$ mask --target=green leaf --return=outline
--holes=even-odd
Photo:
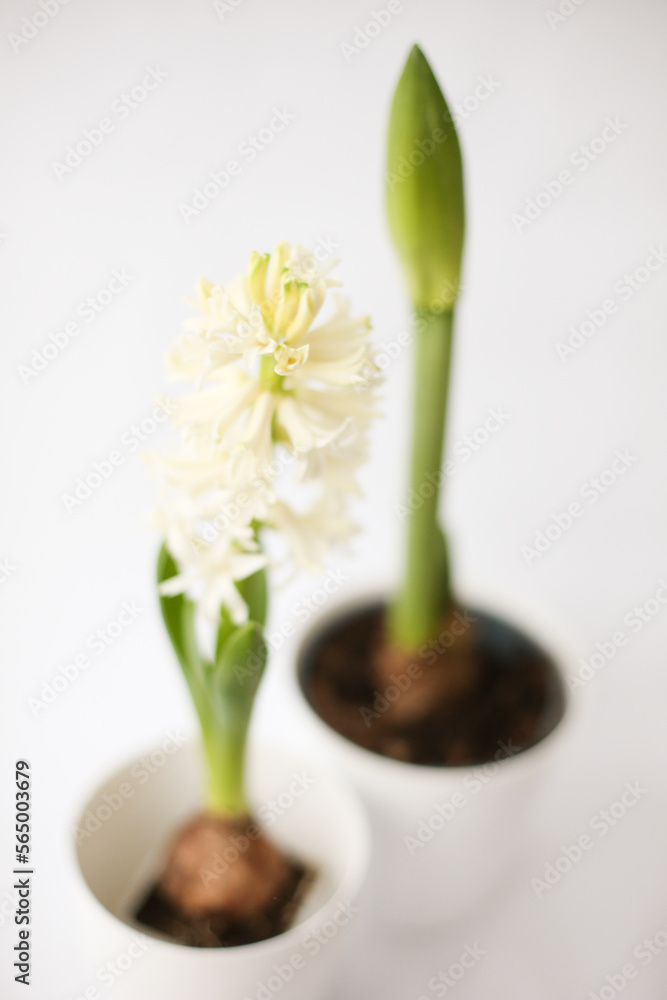
[[[268,595],[266,571],[262,569],[243,580],[237,581],[236,587],[248,606],[249,612],[249,620],[258,623],[263,627],[265,625],[268,603]]]
[[[248,811],[245,793],[245,746],[255,696],[264,671],[267,657],[267,650],[260,625],[254,621],[234,629],[217,656],[208,678],[211,713],[210,722],[203,730],[208,776],[207,800],[209,809],[223,815],[241,815]]]
[[[225,718],[237,725],[241,724],[247,727],[255,696],[265,668],[267,657],[267,647],[264,640],[261,626],[256,622],[251,621],[246,624],[238,627],[232,632],[217,658],[212,683],[216,714],[219,719]]]
[[[190,667],[187,656],[187,644],[184,634],[183,612],[187,599],[181,594],[170,596],[160,594],[159,598],[162,615],[168,634],[180,663],[185,669]],[[157,568],[157,580],[158,586],[178,574],[178,568],[175,561],[168,550],[166,544],[163,544],[158,555]]]
[[[388,132],[386,186],[387,209],[390,229],[404,269],[410,294],[415,306],[435,311],[451,309],[458,295],[465,224],[462,162],[457,133],[447,104],[431,68],[419,47],[414,45],[394,94]]]
[[[199,652],[195,631],[195,604],[182,594],[170,596],[159,594],[162,615],[169,637],[186,679],[200,719],[203,723],[208,714],[205,681],[208,665]],[[178,574],[178,566],[168,550],[166,544],[163,544],[158,555],[157,568],[157,586]]]
[[[220,610],[220,621],[217,634],[215,654],[215,660],[218,661],[222,653],[222,651],[227,640],[236,627],[233,622],[230,614],[226,606],[221,605]]]
[[[268,603],[268,596],[266,574],[264,570],[260,570],[244,580],[236,581],[235,586],[248,606],[249,620],[257,622],[263,627],[265,623]],[[220,609],[220,621],[217,634],[215,657],[218,662],[225,644],[236,627],[233,622],[227,608],[223,604]]]

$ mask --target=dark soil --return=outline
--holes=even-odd
[[[224,916],[212,916],[196,918],[179,913],[162,895],[157,886],[152,889],[138,910],[136,917],[138,922],[178,943],[194,947],[230,947],[248,944],[268,939],[282,933],[289,928],[301,902],[307,886],[312,879],[312,874],[301,864],[292,862],[292,877],[288,886],[264,913],[242,921],[234,921]]]
[[[535,745],[553,730],[563,715],[565,699],[561,677],[549,657],[533,642],[504,622],[478,611],[459,612],[459,621],[471,620],[460,639],[453,640],[449,630],[441,632],[445,641],[410,656],[392,651],[385,637],[385,610],[383,606],[365,607],[336,622],[307,648],[300,664],[300,680],[307,700],[321,718],[342,735],[366,749],[391,758],[422,765],[468,766],[502,759]]]
[[[269,841],[255,824],[203,814],[195,817],[176,834],[171,845],[163,872],[136,911],[136,921],[178,943],[195,947],[230,947],[258,942],[282,934],[291,924],[315,874],[301,863],[284,855]]]

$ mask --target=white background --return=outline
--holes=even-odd
[[[67,1000],[95,981],[95,960],[79,946],[68,830],[87,791],[110,769],[160,740],[169,728],[192,729],[193,717],[158,615],[152,581],[157,538],[144,526],[154,487],[126,440],[167,386],[161,360],[188,311],[181,301],[201,274],[223,283],[243,268],[251,249],[266,251],[282,238],[313,246],[326,237],[338,243],[339,271],[356,310],[372,314],[378,348],[407,328],[408,310],[382,207],[383,146],[390,94],[412,42],[420,41],[453,106],[474,95],[480,77],[493,77],[495,90],[460,122],[469,211],[464,294],[459,308],[449,442],[476,430],[492,406],[510,413],[504,427],[447,481],[446,508],[459,582],[527,594],[559,618],[572,638],[571,672],[618,628],[631,639],[576,695],[581,721],[555,775],[539,837],[526,846],[524,867],[510,896],[433,942],[386,946],[368,934],[335,997],[410,1000],[434,996],[427,982],[476,940],[488,953],[455,989],[456,996],[527,1000],[588,998],[667,922],[667,791],[664,780],[667,606],[635,635],[623,619],[656,592],[667,573],[665,462],[665,265],[626,303],[612,286],[667,240],[664,38],[667,10],[658,0],[586,0],[553,27],[546,16],[557,0],[409,0],[370,44],[347,58],[341,48],[370,17],[371,3],[243,0],[221,18],[209,2],[72,0],[15,53],[8,36],[39,9],[31,0],[5,0],[0,15],[3,90],[0,231],[3,330],[1,382],[3,491],[0,554],[13,568],[1,586],[4,784],[18,755],[30,759],[34,774],[34,999]],[[401,525],[393,506],[403,499],[410,366],[408,350],[390,365],[359,517],[364,530],[352,558],[334,558],[331,565],[387,583],[399,574]],[[560,883],[538,900],[529,882],[621,794],[626,781],[640,781],[648,791],[634,809]],[[276,107],[295,118],[196,219],[186,224],[178,210],[247,137],[268,124]],[[125,600],[143,608],[136,622],[46,710],[34,715],[27,702],[86,646],[88,635],[113,620]],[[77,314],[77,306],[123,267],[134,277],[128,287],[27,385],[18,370]],[[290,651],[275,656],[256,716],[257,731],[298,742],[282,692]],[[529,567],[520,548],[577,498],[585,514]],[[61,495],[119,447],[125,462],[90,498],[68,514]],[[104,117],[115,118],[115,129],[83,163],[59,181],[52,164]],[[555,347],[609,296],[620,303],[616,313],[565,362]],[[568,166],[575,181],[520,233],[511,218]],[[114,101],[140,82],[148,67],[160,67],[168,77],[125,121],[110,113]],[[585,482],[609,466],[618,447],[638,458],[594,505],[580,497]],[[640,970],[624,994],[643,1000],[663,998],[667,953]],[[616,115],[626,128],[583,173],[569,159]],[[1,996],[24,995],[10,980],[14,931],[3,904],[0,955]],[[274,597],[274,623],[290,618],[292,603],[316,584],[304,580]],[[5,905],[13,856],[7,839],[0,864],[0,894]],[[146,444],[164,448],[170,435],[161,427]]]

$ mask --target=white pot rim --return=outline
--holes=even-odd
[[[551,754],[553,746],[561,742],[571,730],[577,714],[575,703],[567,684],[564,666],[571,657],[570,642],[564,638],[564,627],[539,604],[524,595],[511,601],[504,588],[500,597],[496,591],[478,587],[469,600],[469,589],[458,588],[459,601],[463,607],[482,612],[501,621],[519,632],[536,644],[552,662],[561,681],[563,697],[563,712],[553,729],[538,742],[514,755],[478,764],[446,765],[414,763],[390,758],[361,746],[341,734],[322,719],[306,698],[301,682],[301,666],[306,652],[318,635],[337,621],[342,620],[355,609],[388,603],[387,591],[372,585],[365,589],[360,589],[317,617],[300,639],[291,669],[291,684],[297,688],[297,696],[311,719],[340,750],[363,765],[382,768],[386,775],[402,780],[432,782],[434,777],[480,771],[492,763],[497,763],[506,775],[520,763],[524,766],[538,764],[541,758]],[[517,614],[516,608],[524,609]]]
[[[334,786],[346,799],[346,807],[354,823],[357,846],[353,855],[349,855],[344,873],[331,893],[315,911],[280,934],[267,939],[242,945],[214,948],[201,948],[167,940],[128,920],[124,920],[105,906],[88,885],[79,865],[79,849],[74,836],[69,836],[69,847],[80,890],[92,901],[97,912],[116,927],[150,940],[152,949],[173,955],[174,950],[197,957],[197,962],[215,964],[223,960],[229,962],[244,961],[252,957],[260,959],[264,956],[270,957],[277,947],[298,946],[308,932],[320,926],[327,918],[327,911],[334,898],[352,902],[357,896],[362,886],[370,863],[372,843],[369,821],[360,801],[349,785],[318,760],[317,769],[322,779]],[[137,760],[134,755],[125,764],[98,782],[89,791],[75,814],[79,818],[83,816],[100,789],[110,783],[117,784]],[[281,754],[287,753],[288,748],[260,742],[257,747],[250,747],[250,753],[257,749],[260,753]],[[197,739],[193,737],[179,749],[188,752],[199,751]],[[147,756],[155,750],[152,745],[142,756]]]

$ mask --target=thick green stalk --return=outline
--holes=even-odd
[[[392,640],[405,650],[413,650],[437,634],[443,616],[452,603],[446,540],[438,524],[438,506],[448,393],[454,304],[459,291],[465,224],[462,159],[454,121],[432,69],[418,46],[413,46],[394,94],[388,130],[386,184],[388,221],[417,318],[415,345],[415,391],[412,442],[406,570],[402,588],[391,611],[390,630]]]
[[[249,811],[245,790],[245,752],[247,732],[247,726],[234,727],[214,725],[203,731],[203,743],[206,766],[206,804],[208,812],[233,818],[247,815]]]
[[[393,640],[403,648],[414,649],[437,633],[442,617],[452,603],[446,540],[438,522],[438,507],[442,475],[441,468],[445,435],[454,309],[437,312],[423,308],[416,313],[415,363],[410,482],[407,533],[407,554],[403,586],[393,606],[390,627]]]

